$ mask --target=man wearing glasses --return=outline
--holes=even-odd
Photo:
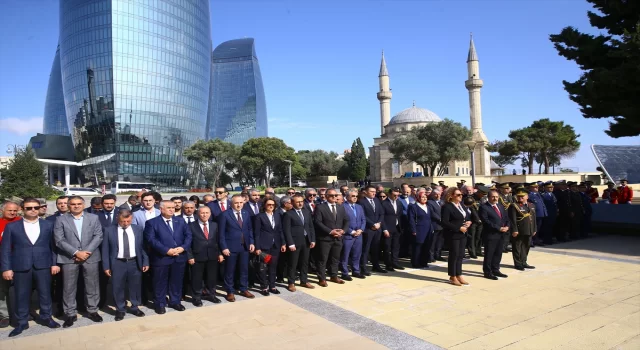
[[[305,191],[305,196],[304,207],[313,215],[315,211],[316,205],[317,191],[313,188],[307,188]]]
[[[211,211],[210,221],[217,221],[218,216],[223,212],[229,209],[231,205],[231,203],[228,198],[228,194],[225,187],[216,187],[214,193],[216,197],[216,200],[207,203]]]
[[[366,277],[361,273],[360,262],[362,251],[362,234],[366,227],[366,222],[363,209],[360,204],[357,203],[358,199],[358,190],[354,189],[347,192],[347,201],[344,205],[345,211],[349,217],[349,227],[346,231],[343,237],[343,247],[340,266],[343,280],[351,281],[352,279],[348,274],[348,266],[350,261],[353,270],[352,277],[363,279]]]
[[[386,229],[384,222],[384,209],[380,201],[376,196],[376,188],[370,185],[365,188],[365,197],[361,199],[360,204],[364,208],[366,223],[367,223],[363,238],[363,250],[360,263],[362,272],[366,277],[370,275],[366,268],[369,252],[371,252],[371,259],[373,270],[379,273],[387,273],[387,271],[381,268],[379,264],[380,248],[381,236],[389,237],[389,233]]]
[[[22,205],[23,211],[23,219],[8,224],[3,233],[4,241],[0,249],[0,268],[4,281],[14,281],[16,300],[16,311],[17,327],[10,333],[9,337],[17,336],[30,327],[28,326],[29,309],[32,291],[32,284],[35,280],[35,286],[38,291],[40,304],[40,318],[38,322],[50,328],[60,328],[59,324],[52,319],[51,283],[51,276],[56,274],[61,270],[56,264],[56,256],[53,251],[53,225],[48,221],[39,219],[40,202],[33,198],[25,198]]]
[[[315,248],[315,231],[313,223],[313,219],[309,211],[304,210],[305,199],[300,195],[295,195],[292,200],[294,208],[283,215],[283,229],[288,252],[288,285],[287,289],[291,292],[297,291],[294,284],[296,277],[296,271],[300,269],[300,286],[311,289],[315,287],[308,282],[308,273],[310,249]]]
[[[287,196],[292,197],[296,194],[296,193],[295,189],[291,188],[289,188],[288,190],[287,188],[286,194]]]
[[[343,244],[342,237],[349,228],[349,216],[345,213],[345,208],[337,203],[337,198],[340,194],[333,188],[326,191],[327,202],[318,205],[314,219],[316,230],[318,248],[316,261],[317,273],[319,280],[318,284],[323,287],[327,287],[325,267],[329,261],[328,270],[330,281],[339,284],[344,284],[344,281],[338,277],[338,265]]]

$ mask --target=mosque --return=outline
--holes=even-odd
[[[440,122],[441,118],[432,111],[417,107],[414,102],[413,106],[403,110],[390,119],[390,104],[392,97],[385,58],[383,52],[379,75],[379,90],[376,96],[380,103],[380,111],[381,133],[380,137],[374,138],[374,145],[370,147],[370,178],[372,182],[392,182],[394,178],[398,178],[409,172],[418,172],[427,177],[433,177],[435,174],[429,174],[414,162],[401,163],[393,159],[393,155],[389,151],[387,143],[408,130],[428,124]],[[482,129],[481,99],[480,92],[483,85],[479,72],[479,62],[474,43],[471,37],[467,61],[468,78],[465,82],[465,86],[468,91],[469,97],[470,122],[475,159],[474,169],[476,177],[490,177],[492,165],[489,153],[486,148],[489,142]],[[445,176],[468,177],[471,173],[471,161],[451,161],[444,171]]]

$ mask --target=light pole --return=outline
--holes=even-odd
[[[476,142],[471,140],[467,141],[465,141],[465,143],[468,147],[471,153],[471,168],[472,186],[475,187],[475,150]]]
[[[293,187],[292,186],[292,161],[290,160],[283,160],[289,164],[289,188]]]

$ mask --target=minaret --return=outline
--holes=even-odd
[[[488,139],[484,133],[482,127],[481,97],[480,90],[483,86],[483,82],[480,78],[479,69],[479,62],[472,35],[471,34],[470,44],[467,61],[468,78],[465,82],[465,86],[468,91],[469,96],[470,118],[470,123],[472,134],[472,141],[476,141],[475,154],[475,162],[474,167],[475,171],[475,175],[484,176],[490,176],[490,157],[488,152],[485,147],[488,143]]]
[[[377,94],[377,98],[380,102],[381,133],[382,136],[384,133],[384,127],[390,122],[390,101],[392,97],[392,93],[389,86],[389,77],[387,69],[383,50],[379,76],[379,91]]]

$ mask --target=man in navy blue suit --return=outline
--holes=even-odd
[[[342,279],[349,281],[353,280],[348,274],[348,265],[350,260],[353,272],[352,277],[363,279],[366,277],[361,273],[360,261],[362,252],[362,234],[366,227],[366,222],[363,209],[360,204],[357,203],[358,193],[357,189],[353,189],[348,191],[346,198],[346,202],[343,204],[345,211],[349,217],[349,228],[343,237],[343,247],[340,264]]]
[[[360,267],[364,276],[369,276],[370,272],[367,271],[366,266],[369,253],[371,253],[371,259],[373,270],[379,273],[388,273],[379,265],[380,245],[381,237],[384,233],[387,238],[389,234],[385,227],[384,218],[384,210],[382,204],[376,196],[376,191],[375,187],[370,185],[365,188],[365,196],[359,201],[364,210],[366,222],[366,228],[363,237],[363,249],[361,257]]]
[[[239,294],[247,298],[255,298],[248,290],[248,282],[249,254],[255,250],[251,216],[248,210],[243,209],[244,201],[242,196],[237,194],[232,197],[231,210],[226,211],[221,214],[218,220],[218,224],[220,237],[220,248],[225,257],[226,263],[224,275],[224,285],[227,292],[226,300],[233,303],[235,299],[234,279],[236,268],[239,268],[240,282],[240,290]]]
[[[112,290],[116,307],[115,321],[119,321],[124,318],[126,309],[125,288],[128,283],[129,298],[131,302],[130,313],[140,318],[146,315],[137,307],[141,304],[142,273],[149,269],[149,263],[148,256],[143,247],[143,227],[131,224],[133,217],[132,212],[127,209],[120,209],[118,215],[116,225],[112,225],[105,229],[101,248],[103,257],[102,262],[105,275],[112,278]]]
[[[192,242],[192,233],[182,217],[174,217],[175,205],[171,200],[162,200],[160,204],[161,215],[147,221],[145,225],[144,234],[145,241],[150,248],[149,255],[155,299],[155,313],[164,314],[166,301],[167,289],[169,296],[169,302],[168,306],[178,311],[184,311],[185,307],[180,303],[182,292],[184,273],[187,260],[187,252]]]
[[[0,248],[0,268],[4,280],[14,281],[16,300],[16,309],[17,327],[9,333],[9,337],[17,336],[29,327],[28,322],[30,301],[32,292],[32,284],[34,280],[40,301],[40,323],[50,328],[59,328],[60,324],[52,320],[51,276],[59,273],[60,269],[56,264],[56,256],[53,249],[53,225],[48,221],[39,219],[38,214],[40,207],[39,200],[32,198],[25,198],[22,205],[23,213],[23,219],[8,224],[4,229],[2,244]]]
[[[483,272],[486,279],[496,280],[500,277],[507,278],[506,274],[501,273],[499,269],[502,255],[503,240],[503,236],[509,229],[509,220],[508,215],[503,206],[498,204],[499,196],[498,191],[491,190],[488,196],[488,202],[480,206],[479,212],[479,216],[483,224],[482,237],[484,241],[484,251]]]
[[[95,212],[99,219],[104,232],[109,227],[117,224],[117,220],[119,209],[116,205],[116,195],[112,194],[107,194],[102,197],[102,209]],[[99,276],[100,300],[98,304],[98,308],[102,308],[106,305],[107,297],[107,287],[109,280],[109,276],[101,272]],[[107,270],[104,266],[104,260],[99,263],[102,265],[100,271]]]
[[[214,193],[217,199],[212,201],[206,204],[211,210],[211,215],[209,221],[217,221],[217,219],[221,213],[229,209],[232,203],[227,199],[228,194],[225,187],[216,187]]]

